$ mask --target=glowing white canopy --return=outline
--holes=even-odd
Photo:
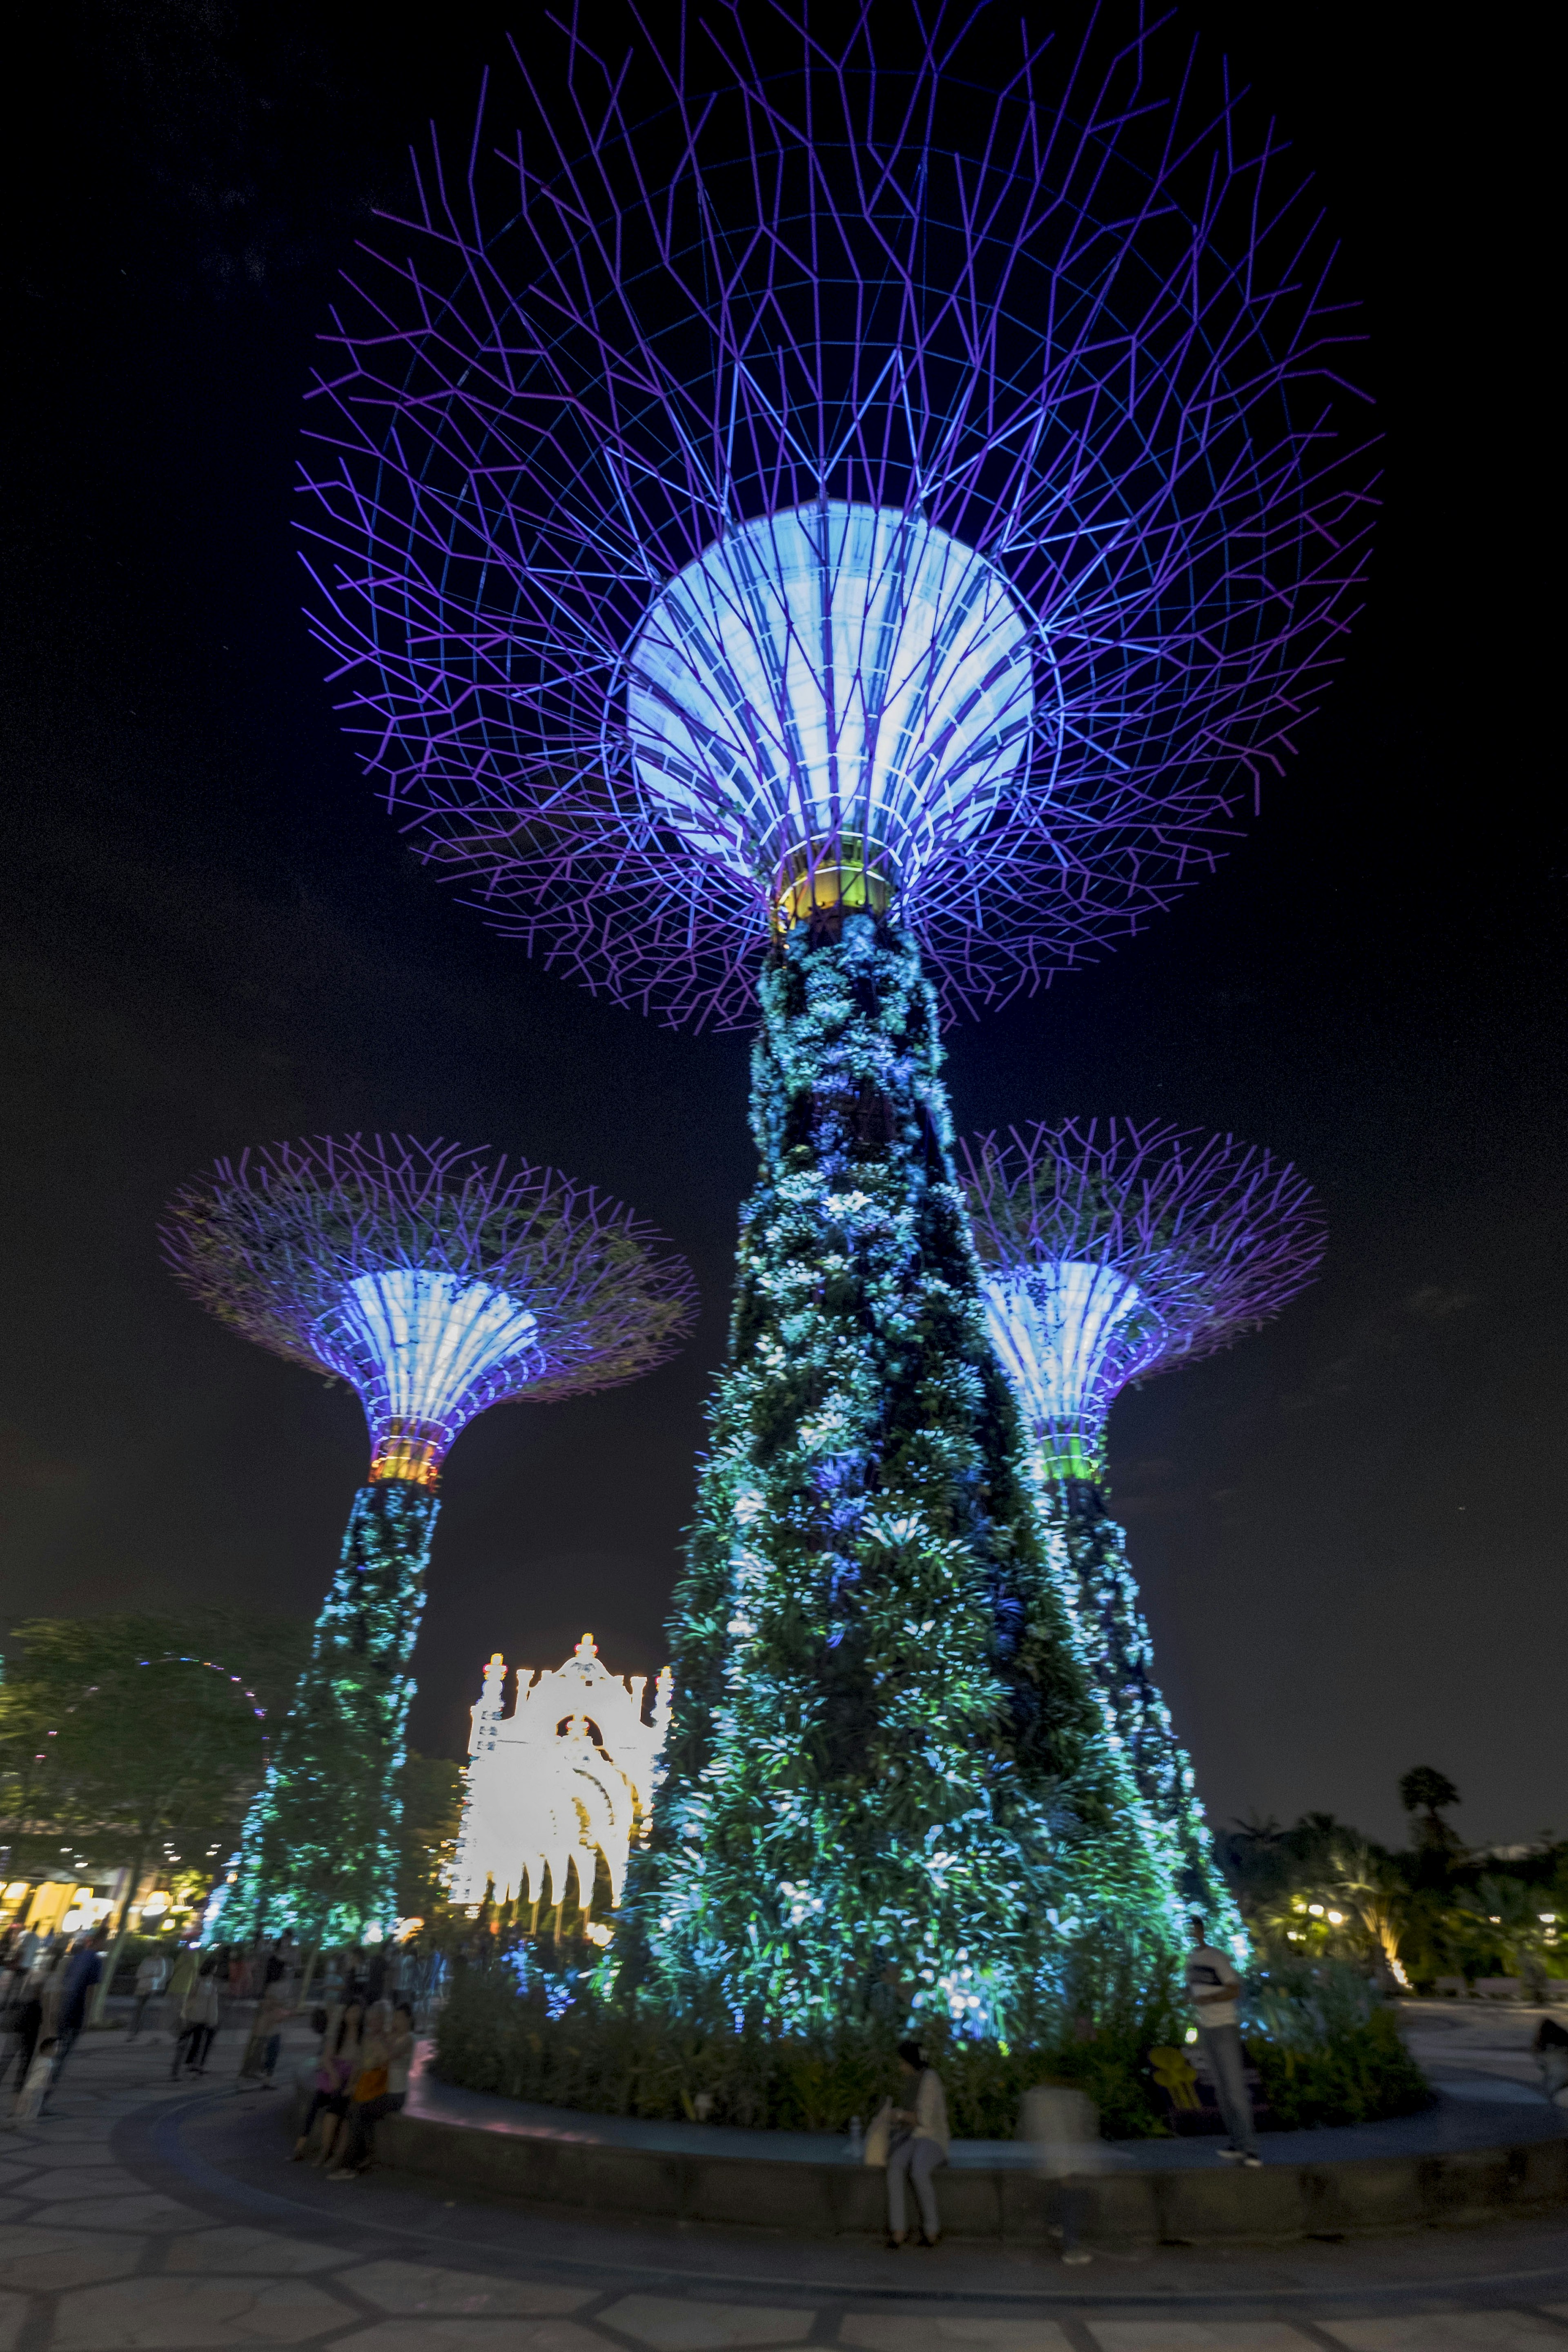
[[[628,717],[639,781],[657,815],[723,866],[774,887],[791,855],[848,836],[881,852],[895,883],[908,888],[934,852],[976,833],[1026,759],[1034,706],[1031,628],[994,565],[916,514],[825,500],[730,530],[660,591],[629,654]]]
[[[384,1414],[401,1423],[445,1423],[485,1375],[533,1343],[538,1318],[511,1294],[444,1271],[395,1266],[360,1276],[346,1286],[339,1310],[341,1320],[379,1370],[377,1402]]]
[[[1118,1330],[1142,1304],[1142,1293],[1131,1279],[1109,1265],[1084,1261],[1047,1261],[1026,1272],[986,1275],[983,1286],[991,1339],[1038,1440],[1079,1431],[1096,1438],[1121,1375],[1111,1359]]]

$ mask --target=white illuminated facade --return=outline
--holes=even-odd
[[[985,1270],[983,1287],[990,1336],[1037,1442],[1067,1467],[1090,1475],[1098,1460],[1110,1404],[1127,1377],[1122,1345],[1145,1303],[1138,1286],[1111,1265],[1079,1260],[1048,1260],[1028,1269]]]
[[[486,1377],[533,1348],[538,1329],[536,1315],[509,1292],[438,1269],[395,1265],[364,1274],[345,1286],[337,1311],[339,1325],[358,1356],[376,1367],[373,1394],[365,1396],[376,1465],[396,1460],[396,1475],[410,1475],[405,1459],[418,1440],[434,1467],[458,1431],[489,1400],[484,1391]]]
[[[628,717],[639,781],[655,811],[700,852],[773,889],[798,862],[848,840],[899,887],[911,887],[930,855],[969,839],[995,810],[1027,759],[1035,704],[1033,631],[1000,572],[986,560],[915,514],[829,500],[756,520],[726,533],[660,592],[629,655]]]
[[[591,1902],[599,1855],[604,1858],[615,1903],[620,1900],[631,1843],[646,1836],[651,1818],[655,1774],[669,1719],[672,1683],[668,1668],[657,1679],[649,1717],[644,1716],[647,1677],[616,1678],[600,1662],[593,1637],[585,1633],[570,1659],[553,1674],[517,1669],[515,1710],[503,1713],[509,1671],[500,1653],[491,1655],[474,1709],[465,1802],[452,1873],[449,1897],[456,1906],[478,1906],[489,1892],[497,1903],[519,1897],[535,1906],[560,1904],[568,1893],[568,1871],[575,1870],[577,1902]]]

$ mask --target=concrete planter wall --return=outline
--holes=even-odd
[[[1085,2236],[1105,2246],[1279,2240],[1541,2213],[1568,2203],[1568,2138],[1432,2154],[1294,2164],[1269,2163],[1260,2171],[1192,2168],[1110,2171],[1086,2179]],[[397,2116],[377,2128],[377,2159],[390,2168],[521,2202],[559,2205],[603,2218],[661,2218],[742,2226],[805,2237],[869,2236],[884,2229],[884,2175],[849,2165],[684,2153],[606,2147]],[[964,2168],[937,2174],[945,2233],[968,2240],[1038,2240],[1046,2227],[1048,2189],[1026,2170]]]

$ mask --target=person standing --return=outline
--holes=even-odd
[[[168,1973],[168,1957],[161,1950],[154,1949],[148,1952],[139,1963],[134,1982],[134,2010],[127,2045],[138,2039],[147,2008],[163,1992]]]
[[[178,2072],[183,2050],[192,2032],[185,2019],[184,2007],[199,1974],[201,1957],[195,1945],[182,1945],[174,1955],[167,1985],[168,2011],[173,2043],[171,2079]]]
[[[1206,1941],[1204,1918],[1194,1914],[1189,1922],[1194,1944],[1186,1961],[1186,1986],[1230,2143],[1219,2151],[1222,2160],[1238,2162],[1248,2168],[1260,2168],[1255,2124],[1246,2078],[1237,2006],[1242,1989],[1241,1980],[1226,1955]]]
[[[293,2012],[292,1987],[281,1970],[262,1993],[240,2069],[239,2088],[272,2089],[273,2078],[280,2050],[283,2027]]]
[[[185,2053],[185,2070],[191,2076],[205,2074],[206,2057],[220,2024],[219,1985],[220,1961],[211,1954],[198,1962],[196,1973],[187,1990],[180,2013],[187,2043]],[[177,2042],[174,2073],[178,2068],[180,2046]]]
[[[51,2093],[58,2082],[66,2063],[86,2022],[88,1998],[102,1976],[102,1957],[94,1937],[79,1937],[68,1951],[60,1977],[59,2004],[55,2023],[55,2058],[48,2088]],[[46,2110],[40,2104],[39,2114]]]
[[[905,2244],[905,2182],[912,2182],[921,2221],[920,2243],[933,2248],[940,2239],[940,2215],[931,2175],[948,2158],[949,2136],[942,2084],[934,2069],[928,2065],[919,2042],[907,2039],[899,2044],[898,2056],[907,2097],[912,2094],[912,2105],[893,2110],[893,2122],[906,2126],[906,2134],[892,2147],[888,2158],[887,2180],[889,2246],[896,2249]]]
[[[52,1963],[47,1950],[35,1958],[20,1984],[10,2011],[10,2022],[16,2038],[14,2053],[16,2063],[16,2085],[18,2095],[25,2089],[42,2033],[44,2015],[44,1995]],[[5,2065],[0,2065],[0,2082],[4,2081],[12,2053],[8,2053]]]
[[[1552,2016],[1546,2016],[1541,2021],[1531,2045],[1541,2074],[1545,2097],[1555,2104],[1563,2104],[1563,2095],[1568,2088],[1568,2031]]]
[[[1084,2091],[1064,2078],[1049,2077],[1024,2095],[1021,2137],[1033,2144],[1035,2173],[1048,2185],[1049,2229],[1063,2239],[1063,2263],[1075,2266],[1088,2263],[1092,2258],[1079,2244],[1087,2198],[1082,2176],[1102,2168],[1099,2111]]]

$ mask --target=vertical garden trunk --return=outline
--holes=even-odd
[[[1216,1862],[1192,1764],[1176,1736],[1162,1693],[1152,1678],[1152,1640],[1141,1609],[1137,1583],[1127,1559],[1125,1531],[1110,1515],[1097,1482],[1073,1477],[1044,1482],[1042,1506],[1049,1544],[1058,1549],[1089,1667],[1110,1717],[1139,1792],[1164,1852],[1167,1870],[1184,1903],[1204,1913],[1212,1938],[1233,1942],[1242,1934],[1239,1914]]]
[[[410,1670],[438,1499],[429,1486],[395,1478],[368,1484],[356,1493],[336,1574],[316,1625],[311,1654],[277,1742],[267,1779],[247,1817],[237,1874],[223,1907],[219,1934],[309,1930],[323,1944],[357,1940],[372,1926],[390,1934],[395,1915],[397,1777],[404,1759],[405,1727],[414,1688]]]
[[[913,942],[860,913],[795,929],[764,977],[752,1113],[762,1168],[743,1216],[729,1360],[719,1386],[687,1574],[676,1599],[675,1709],[651,1846],[636,1869],[620,1964],[679,2000],[718,1993],[729,2006],[791,2025],[852,2017],[890,1959],[932,2007],[977,2032],[999,2032],[1087,1933],[1171,1939],[1162,1879],[1042,1547],[1014,1402],[988,1342],[966,1213],[953,1179],[934,1005]]]

